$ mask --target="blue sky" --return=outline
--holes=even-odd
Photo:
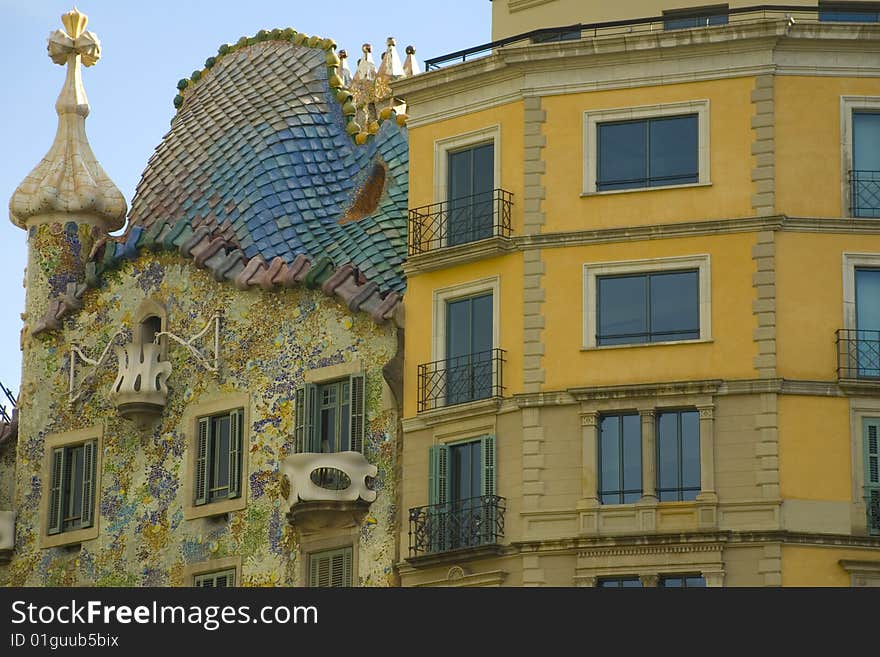
[[[129,0],[79,0],[78,9],[89,16],[89,27],[102,41],[102,59],[93,67],[84,70],[84,83],[91,107],[86,126],[92,149],[129,203],[148,159],[170,125],[177,80],[200,68],[222,43],[233,43],[262,29],[291,27],[303,32],[332,38],[350,54],[350,65],[353,70],[362,43],[372,43],[376,62],[388,36],[395,36],[402,58],[406,44],[415,45],[422,66],[425,59],[490,41],[490,0],[445,0],[439,3],[338,0],[331,2],[304,2],[300,0],[151,0],[142,3]],[[15,188],[44,155],[53,141],[57,120],[53,107],[64,78],[63,68],[52,63],[46,53],[46,39],[50,32],[61,27],[60,16],[73,7],[73,0],[0,0],[0,11],[4,17],[5,80],[0,127],[0,194],[4,209],[0,225],[0,380],[17,392],[20,378],[19,334],[24,303],[23,276],[26,263],[26,234],[9,222],[6,207]]]

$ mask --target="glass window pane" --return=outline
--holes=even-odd
[[[880,12],[871,12],[839,10],[820,11],[819,18],[820,21],[839,22],[880,22]]]
[[[705,579],[701,576],[690,576],[686,578],[686,587],[691,588],[705,588]]]
[[[853,123],[853,170],[880,171],[880,112],[854,112],[852,117]]]
[[[605,123],[598,126],[598,176],[597,187],[598,191],[646,187],[647,183],[647,121]]]
[[[216,472],[214,483],[215,488],[227,487],[229,483],[229,453],[230,429],[228,416],[215,419],[216,440],[215,438]]]
[[[699,278],[697,270],[687,272],[678,272],[650,275],[651,341],[699,339]]]
[[[696,489],[685,494],[683,499],[695,499],[700,487],[700,446],[699,413],[695,411],[681,412],[682,485],[684,489],[691,488]]]
[[[620,488],[619,474],[620,470],[619,453],[620,416],[608,416],[601,419],[600,429],[601,491],[608,494],[601,495],[602,503],[616,504],[621,502],[618,492]]]
[[[684,584],[683,579],[679,577],[665,577],[661,579],[661,586],[669,588],[670,587],[682,587]]]
[[[472,180],[472,152],[468,150],[449,153],[448,168],[448,199],[451,200],[469,196],[472,194],[471,182]]]
[[[675,491],[679,486],[678,455],[677,413],[660,413],[657,420],[658,434],[657,440],[658,446],[658,481],[660,489],[671,489],[667,492],[659,491],[659,501],[666,501],[679,499]]]
[[[472,194],[483,194],[491,192],[494,187],[494,144],[490,143],[473,149],[473,175]]]
[[[472,326],[471,330],[472,336],[472,353],[476,353],[491,350],[493,347],[493,295],[490,294],[472,298],[472,302],[473,306],[472,311]]]
[[[857,328],[861,330],[880,330],[880,269],[867,269],[859,268],[855,270],[856,294],[856,320]],[[865,335],[864,337],[875,340],[877,336]]]
[[[470,299],[447,302],[447,357],[452,358],[469,354],[471,341],[470,329],[471,323],[471,306]]]
[[[650,154],[649,173],[651,186],[682,184],[698,182],[699,167],[698,162],[698,123],[697,114],[688,116],[654,119],[650,120]]]
[[[597,278],[598,302],[598,345],[605,345],[639,343],[646,342],[648,327],[646,294],[647,280],[646,276],[626,276],[622,277],[601,277]]]
[[[642,463],[641,452],[642,448],[641,435],[641,424],[639,415],[631,414],[622,417],[623,435],[624,469],[624,490],[629,491],[624,496],[624,503],[632,503],[640,500],[642,489]]]
[[[336,451],[337,438],[336,433],[336,407],[323,408],[320,413],[321,449],[322,452],[328,453]]]

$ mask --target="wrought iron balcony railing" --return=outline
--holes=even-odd
[[[506,499],[493,494],[441,504],[412,508],[409,512],[409,530],[410,556],[415,557],[425,555],[498,544],[504,535],[504,516],[506,508]]]
[[[880,491],[872,490],[869,495],[867,508],[868,516],[868,532],[872,535],[880,535]]]
[[[837,373],[839,379],[872,379],[880,381],[880,330],[850,329],[840,329],[836,331],[837,339]]]
[[[503,365],[506,352],[499,348],[418,365],[418,386],[419,390],[418,405],[418,412],[494,397],[503,397]]]
[[[446,247],[473,242],[495,236],[509,237],[511,233],[511,219],[512,193],[501,189],[496,189],[491,191],[415,208],[409,211],[410,242],[409,253],[413,255],[424,253]]]
[[[853,170],[849,172],[851,212],[851,217],[875,217],[880,218],[880,171]]]

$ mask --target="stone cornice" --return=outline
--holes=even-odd
[[[699,380],[695,381],[667,382],[627,385],[603,386],[576,388],[570,388],[567,392],[577,401],[591,401],[628,398],[697,395],[709,395],[716,394],[722,384],[722,380]]]
[[[786,19],[766,19],[720,26],[705,30],[602,35],[582,40],[505,46],[487,56],[395,82],[394,93],[407,99],[410,116],[408,125],[412,128],[439,120],[523,99],[527,96],[565,94],[596,90],[729,78],[763,74],[880,76],[880,60],[873,55],[880,52],[880,27],[837,24],[792,24]]]
[[[499,256],[517,250],[510,238],[497,236],[470,243],[438,249],[424,253],[409,256],[403,267],[403,271],[407,276],[432,271],[443,268],[455,266],[474,261]]]

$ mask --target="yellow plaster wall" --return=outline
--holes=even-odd
[[[544,314],[546,319],[544,368],[546,372],[545,390],[557,390],[572,387],[718,378],[751,378],[757,376],[751,362],[757,351],[752,338],[755,321],[751,308],[754,292],[750,275],[755,268],[750,254],[756,235],[744,233],[678,239],[642,241],[547,250],[543,252],[546,269],[543,285],[546,291]],[[710,254],[712,305],[712,343],[636,346],[582,351],[584,302],[583,264],[701,254]]]
[[[777,232],[776,275],[777,366],[781,377],[795,379],[836,381],[837,355],[835,331],[843,327],[843,253],[880,253],[880,235],[841,235],[814,233],[785,232]]]
[[[547,219],[543,232],[550,232],[717,219],[752,215],[751,146],[754,136],[750,122],[754,110],[750,98],[755,80],[750,77],[692,83],[613,90],[545,97],[542,102],[548,116],[544,128],[547,144],[544,150],[546,199],[544,203]],[[710,143],[710,186],[671,189],[655,188],[582,197],[584,172],[586,167],[584,147],[584,112],[590,110],[633,107],[700,100],[709,99]]]
[[[522,255],[518,253],[478,261],[409,278],[406,298],[407,336],[405,348],[404,382],[404,417],[410,417],[416,414],[418,391],[418,365],[435,361],[432,353],[433,327],[433,299],[435,290],[496,276],[499,281],[499,342],[498,347],[507,351],[503,372],[504,395],[509,396],[522,391],[523,281]]]
[[[817,586],[850,587],[850,574],[838,563],[840,559],[877,561],[877,550],[846,549],[819,547],[782,546],[782,586]]]
[[[778,212],[794,216],[840,217],[842,208],[841,199],[841,122],[840,99],[842,95],[880,96],[880,78],[860,78],[792,76],[777,76],[775,90],[776,127],[775,132],[776,156],[776,200]],[[805,193],[805,190],[817,190],[817,193]]]
[[[520,234],[522,229],[524,164],[524,109],[522,100],[485,110],[415,128],[409,129],[409,160],[410,164],[409,187],[409,208],[435,203],[434,186],[434,145],[435,141],[495,126],[500,126],[501,179],[500,186],[514,194],[511,220],[514,234]],[[496,145],[496,158],[499,149]]]
[[[849,501],[852,497],[852,462],[849,411],[849,401],[845,398],[825,398],[813,396],[781,395],[778,399],[778,413],[780,491],[783,498],[836,501]]]

